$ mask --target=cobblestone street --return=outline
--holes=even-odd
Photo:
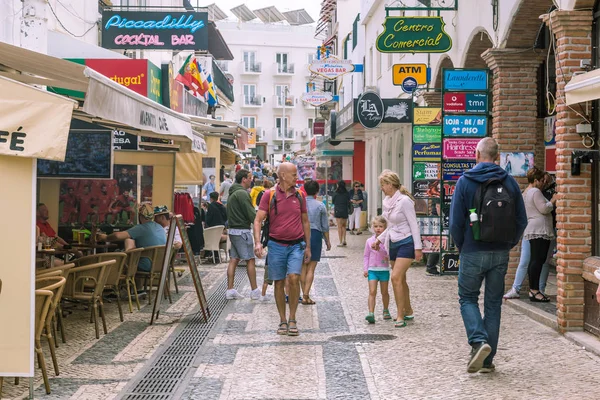
[[[500,347],[495,363],[498,369],[492,374],[466,374],[466,364],[469,350],[459,312],[455,276],[427,277],[422,266],[414,266],[408,273],[416,319],[406,329],[394,329],[393,323],[381,320],[381,302],[376,310],[377,324],[366,324],[367,281],[362,275],[362,251],[365,237],[349,236],[349,248],[337,248],[327,253],[318,267],[314,287],[315,306],[299,306],[298,321],[300,336],[295,338],[275,335],[278,322],[274,301],[250,301],[247,279],[242,279],[241,292],[248,298],[228,302],[186,376],[177,383],[177,390],[168,398],[207,399],[511,399],[519,398],[560,399],[568,398],[597,399],[600,395],[597,379],[600,374],[600,359],[557,333],[509,307],[504,307]],[[37,376],[36,397],[58,399],[160,398],[151,396],[127,397],[125,389],[138,379],[144,370],[150,369],[169,338],[185,327],[197,302],[188,273],[180,281],[180,294],[174,297],[174,303],[163,302],[163,311],[157,325],[149,326],[150,307],[145,306],[141,312],[125,313],[125,322],[120,324],[114,303],[107,306],[109,333],[95,341],[92,325],[84,322],[90,315],[78,309],[67,318],[68,341],[58,349],[61,374],[55,378],[47,353],[52,394],[44,395],[41,379]],[[225,279],[224,264],[218,266],[202,265],[201,273],[207,293],[212,293]],[[14,387],[12,378],[4,382],[4,398],[25,397],[27,379]],[[262,278],[262,268],[258,268],[258,276]]]

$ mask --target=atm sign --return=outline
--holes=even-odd
[[[428,80],[428,69],[426,64],[395,64],[392,69],[393,79],[393,84],[398,86],[402,85],[406,78],[412,77],[416,80],[418,85],[422,85],[427,84]]]

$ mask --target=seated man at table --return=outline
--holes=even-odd
[[[37,207],[36,216],[36,225],[39,229],[40,235],[44,237],[48,237],[52,239],[54,248],[62,249],[64,246],[68,246],[68,243],[57,235],[55,230],[51,226],[48,221],[49,217],[49,213],[48,208],[44,203],[39,203]]]
[[[158,206],[154,208],[155,222],[162,226],[168,238],[170,223],[172,216],[167,207],[168,206]],[[179,250],[183,244],[179,230],[176,226],[175,228],[173,247],[176,249],[174,250]]]
[[[166,236],[164,228],[154,221],[154,210],[150,204],[141,204],[138,211],[139,224],[126,231],[115,232],[109,235],[101,234],[97,237],[101,241],[105,241],[109,242],[116,241],[125,241],[125,250],[136,248],[148,247],[162,245],[166,245]],[[138,270],[142,272],[150,272],[152,268],[152,263],[150,259],[146,257],[141,257],[138,266]]]

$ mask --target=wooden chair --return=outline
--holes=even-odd
[[[70,270],[76,265],[71,263],[63,265],[36,271],[36,279],[38,279],[53,276],[64,277],[62,278],[68,279],[68,275]],[[63,343],[66,343],[66,335],[64,327],[63,311],[62,310],[61,302],[59,301],[56,307],[53,315],[56,320],[57,329],[61,332],[61,339]],[[58,342],[56,339],[56,333],[55,336],[55,347],[59,348]],[[54,322],[51,326],[54,327]]]
[[[162,264],[166,249],[166,245],[161,245],[159,246],[154,246],[146,247],[141,257],[148,257],[151,261],[151,271],[149,272],[139,271],[138,269],[136,276],[144,280],[144,287],[146,287],[149,281],[148,296],[148,304],[152,304],[152,290],[154,283],[155,279],[161,278],[160,277],[162,269]]]
[[[138,311],[141,309],[138,295],[137,288],[135,281],[135,277],[137,272],[139,261],[142,254],[145,250],[144,248],[137,248],[135,249],[130,249],[125,252],[127,256],[125,263],[126,265],[126,269],[125,273],[121,275],[119,279],[121,283],[121,286],[123,281],[125,282],[128,297],[130,313],[133,313],[133,308],[131,294],[131,289],[133,288]]]
[[[53,292],[52,300],[48,312],[44,325],[44,329],[41,335],[45,336],[48,342],[53,363],[55,374],[57,377],[59,374],[59,369],[55,349],[55,338],[53,326],[53,322],[56,310],[61,300],[66,280],[64,277],[58,276],[48,276],[36,279],[36,290],[48,290]]]
[[[37,355],[39,367],[41,368],[45,389],[47,394],[50,394],[50,388],[44,356],[41,345],[41,336],[45,327],[45,325],[50,307],[52,302],[53,292],[49,290],[35,290],[35,351]]]
[[[115,294],[119,313],[120,321],[124,321],[122,308],[120,300],[119,285],[121,276],[122,276],[127,254],[122,252],[114,252],[112,253],[105,253],[97,254],[98,262],[102,262],[110,260],[115,260],[116,264],[107,269],[106,273],[107,275],[106,282],[104,290],[112,291]]]
[[[76,300],[85,301],[89,302],[92,313],[92,321],[95,325],[96,338],[99,339],[98,308],[102,319],[104,333],[107,334],[107,330],[102,295],[106,282],[107,275],[106,270],[118,261],[112,260],[102,262],[76,267],[71,269],[63,295],[64,297]]]
[[[220,246],[221,236],[224,229],[224,225],[215,226],[208,228],[204,229],[204,241],[205,239],[204,251],[212,251],[212,255],[213,263],[217,263],[216,262],[214,254],[214,251],[220,252],[221,248]]]

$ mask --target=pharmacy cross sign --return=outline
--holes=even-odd
[[[444,30],[445,24],[442,17],[410,17],[388,16],[384,22],[384,31],[378,36],[376,44],[377,50],[383,53],[443,53],[449,51],[452,46],[452,41],[450,37]]]

